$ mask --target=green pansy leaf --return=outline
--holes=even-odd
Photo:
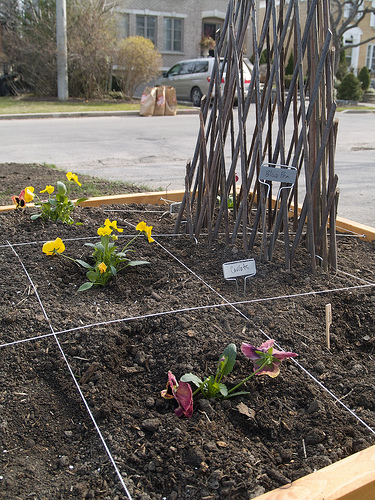
[[[90,288],[95,284],[91,282],[87,282],[83,284],[79,287],[78,291],[82,291],[86,290]]]
[[[184,374],[180,379],[180,381],[185,382],[190,382],[197,386],[198,387],[200,387],[202,384],[203,383],[201,379],[195,375],[191,373],[186,373],[188,374]]]
[[[92,270],[88,271],[86,275],[87,275],[88,279],[95,284],[97,281],[97,275],[98,273]]]
[[[222,396],[226,397],[228,394],[228,390],[226,385],[221,383],[217,385],[219,385],[219,391],[222,395]]]
[[[84,197],[77,199],[75,203],[76,205],[82,202],[87,200],[89,198],[85,197]]]
[[[65,195],[67,191],[67,189],[64,183],[60,181],[57,181],[57,189],[59,194],[61,195]]]
[[[220,372],[224,376],[230,374],[233,369],[235,363],[237,351],[236,346],[234,343],[230,343],[225,349],[220,359],[224,357],[226,358],[226,362]]]
[[[87,269],[92,269],[92,266],[87,263],[86,262],[79,259],[75,259],[77,260],[75,261],[83,267]]]
[[[147,261],[129,261],[129,266],[134,266],[132,267],[137,266],[151,263]]]

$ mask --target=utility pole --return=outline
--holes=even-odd
[[[66,0],[56,0],[56,23],[57,45],[57,73],[58,95],[58,99],[62,101],[68,100],[68,82],[67,59],[67,45],[66,22]]]

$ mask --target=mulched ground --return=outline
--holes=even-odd
[[[258,273],[248,281],[246,294],[222,278],[222,263],[244,258],[240,244],[227,247],[221,239],[209,246],[204,236],[197,244],[184,234],[172,236],[175,218],[165,207],[137,206],[77,208],[73,218],[82,225],[66,225],[30,220],[31,210],[0,213],[0,264],[3,271],[0,286],[0,380],[1,499],[93,498],[110,500],[131,498],[138,499],[249,499],[294,480],[373,444],[375,424],[374,377],[375,258],[374,245],[348,236],[338,236],[339,272],[309,274],[307,249],[300,247],[292,271],[284,271],[282,243],[277,246],[274,261],[266,264],[259,261],[259,245],[254,250]],[[245,385],[250,394],[227,400],[195,399],[192,419],[175,417],[175,403],[159,397],[165,386],[169,369],[179,378],[189,370],[202,377],[214,372],[218,358],[227,344],[234,341],[239,352],[233,372],[226,381],[231,387],[252,371],[252,364],[240,352],[241,341],[259,345],[270,336],[284,349],[298,353],[298,359],[283,362],[279,378],[255,377]],[[85,272],[68,259],[48,257],[41,252],[42,242],[61,237],[65,243],[67,256],[89,260],[90,249],[84,242],[96,241],[96,229],[108,217],[124,229],[118,243],[134,233],[134,226],[141,220],[154,226],[155,243],[149,244],[145,238],[138,238],[133,246],[136,259],[148,260],[150,264],[123,272],[105,288],[76,291],[85,280]],[[332,304],[331,348],[327,349],[325,337],[325,304]]]

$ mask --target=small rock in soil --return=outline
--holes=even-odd
[[[210,441],[210,442],[205,443],[204,448],[207,452],[212,453],[217,452],[219,451],[217,446],[215,442]]]
[[[212,407],[210,403],[207,399],[200,399],[198,403],[199,407],[200,410],[205,412],[209,415],[211,415],[214,413],[214,409]]]
[[[266,472],[269,477],[274,480],[280,483],[281,484],[288,484],[292,481],[291,480],[278,471],[273,469],[266,468]]]
[[[305,439],[305,443],[308,445],[314,445],[320,443],[325,440],[326,436],[326,434],[320,429],[312,429],[306,434]]]
[[[314,366],[314,370],[318,373],[321,374],[323,374],[325,370],[325,365],[323,361],[319,360]]]
[[[321,410],[324,408],[322,404],[319,400],[314,400],[309,406],[307,410],[307,413],[311,414]]]
[[[185,454],[185,458],[186,462],[193,466],[198,467],[200,466],[201,462],[205,461],[205,455],[203,451],[203,450],[198,447],[194,447],[192,448],[187,450]]]
[[[147,419],[143,421],[141,425],[143,429],[149,432],[156,432],[158,429],[161,423],[160,420],[155,418],[156,419]]]

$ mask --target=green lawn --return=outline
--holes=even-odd
[[[0,114],[16,114],[39,113],[73,112],[92,111],[118,111],[131,110],[138,111],[140,106],[139,102],[130,103],[121,101],[120,102],[98,101],[87,101],[75,99],[62,102],[57,100],[45,100],[14,97],[7,97],[0,97]]]
[[[5,97],[0,97],[0,115],[7,114],[49,113],[68,112],[97,111],[139,111],[140,107],[140,101],[129,102],[121,101],[88,101],[76,99],[71,99],[66,102],[62,102],[55,99],[41,99],[37,98],[33,99],[29,96]],[[187,108],[189,106],[178,106],[179,109]]]

